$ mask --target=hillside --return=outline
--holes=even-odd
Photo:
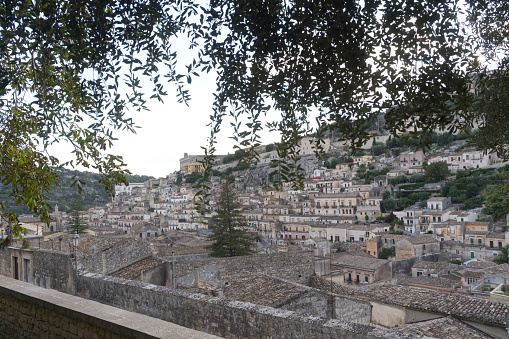
[[[109,199],[103,187],[99,182],[100,178],[100,174],[75,170],[63,169],[57,169],[56,171],[60,176],[60,181],[61,188],[53,185],[48,196],[50,205],[53,207],[57,204],[60,211],[68,211],[74,200],[81,199],[83,208],[87,209],[91,207],[102,206],[107,203]],[[4,186],[0,184],[0,200],[4,205],[6,211],[13,211],[20,214],[30,213],[27,208],[21,205],[16,206],[14,201],[9,197],[10,187]],[[71,187],[72,179],[73,176],[78,176],[81,180],[85,182],[81,196],[79,195],[76,187]],[[127,180],[134,183],[146,181],[154,177],[139,175],[127,175]]]

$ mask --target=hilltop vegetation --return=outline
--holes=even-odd
[[[54,169],[59,175],[59,181],[61,188],[54,184],[52,185],[48,197],[48,201],[53,209],[55,205],[59,205],[59,210],[69,212],[74,201],[81,200],[82,208],[85,210],[91,207],[100,206],[104,206],[109,200],[108,196],[104,188],[99,181],[101,177],[96,173],[65,169]],[[0,185],[0,201],[5,204],[5,209],[20,214],[32,213],[23,205],[16,206],[15,201],[8,195],[11,191],[9,186]],[[141,175],[126,175],[128,181],[133,183],[146,181],[154,177]],[[74,175],[85,183],[82,187],[82,194],[79,195],[77,187],[71,187]]]

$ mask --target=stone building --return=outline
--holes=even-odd
[[[422,236],[418,237],[416,236],[414,237],[407,237],[398,241],[395,245],[396,249],[396,260],[403,260],[436,254],[440,254],[440,243],[431,236]]]
[[[332,264],[336,266],[344,272],[344,281],[347,283],[373,283],[382,280],[391,279],[392,275],[392,263],[387,260],[377,259],[369,257],[354,256],[347,254],[337,256],[333,257]]]

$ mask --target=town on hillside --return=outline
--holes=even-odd
[[[145,314],[217,336],[250,338],[283,337],[302,338],[310,337],[445,338],[508,338],[509,318],[508,209],[498,201],[505,192],[496,186],[508,164],[493,154],[485,154],[469,147],[468,135],[435,134],[430,150],[413,151],[403,141],[375,131],[363,150],[354,156],[349,155],[347,144],[327,138],[322,141],[323,157],[316,156],[316,139],[302,138],[298,148],[305,176],[301,190],[295,190],[290,183],[284,183],[281,190],[274,189],[270,181],[271,163],[278,158],[273,145],[259,146],[259,160],[250,164],[242,163],[242,151],[217,157],[210,184],[212,196],[209,215],[202,216],[196,210],[197,192],[196,181],[203,169],[203,156],[184,154],[178,170],[164,177],[115,187],[115,195],[107,204],[84,210],[62,212],[55,206],[49,226],[30,215],[21,215],[19,220],[28,233],[23,239],[2,250],[2,275],[127,310]],[[219,195],[225,182],[229,182],[238,204],[236,210],[244,221],[240,226],[252,241],[251,255],[219,257],[210,255],[213,230],[206,221],[221,213]],[[60,271],[51,267],[59,263]]]

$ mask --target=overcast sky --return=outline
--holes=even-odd
[[[114,136],[119,139],[114,142],[114,146],[109,152],[123,157],[128,169],[134,174],[149,175],[156,177],[165,176],[179,169],[179,159],[183,157],[184,153],[195,154],[203,154],[202,146],[206,146],[207,138],[210,134],[208,124],[212,111],[213,93],[215,89],[215,74],[202,74],[197,78],[193,78],[192,85],[187,85],[190,91],[191,99],[188,106],[177,102],[175,86],[171,84],[167,84],[168,95],[165,99],[163,104],[154,99],[146,103],[150,111],[130,113],[136,125],[140,127],[135,134],[119,131],[115,131]],[[235,142],[230,138],[232,131],[229,126],[230,121],[225,120],[220,134],[218,138],[217,154],[223,154],[232,153]],[[62,143],[52,147],[52,151],[62,162],[72,159],[69,146]],[[274,133],[262,132],[262,140],[265,145],[278,140],[278,136]],[[273,121],[278,117],[276,113],[272,113],[268,120]],[[144,93],[150,93],[151,89],[148,83]],[[87,169],[77,168],[81,170]]]

